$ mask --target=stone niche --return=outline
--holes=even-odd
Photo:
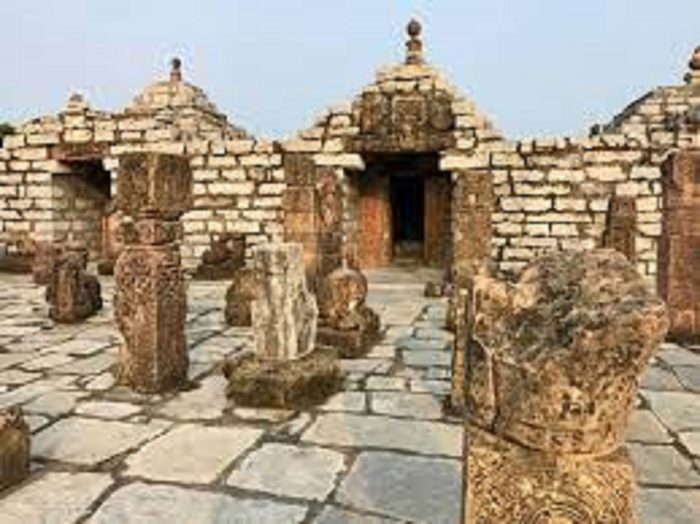
[[[337,349],[343,358],[359,357],[365,354],[380,337],[380,320],[378,315],[365,304],[368,290],[367,278],[358,270],[347,268],[341,268],[328,275],[320,285],[318,296],[320,314],[319,318],[318,339],[320,344],[330,346]]]
[[[489,523],[574,522],[583,524],[636,522],[634,514],[634,469],[624,447],[624,433],[637,396],[638,381],[665,336],[668,325],[665,304],[650,291],[642,278],[622,253],[610,250],[555,252],[539,257],[526,268],[515,285],[487,278],[475,278],[469,306],[472,314],[465,369],[467,418],[465,437],[465,523]]]
[[[252,299],[250,309],[254,338],[254,352],[229,360],[224,367],[224,373],[229,382],[228,395],[236,403],[242,405],[272,407],[291,407],[311,405],[320,402],[339,388],[342,382],[342,375],[335,361],[335,353],[315,348],[318,311],[315,298],[308,290],[306,284],[302,245],[293,243],[263,244],[253,249]],[[242,309],[241,316],[248,313]]]
[[[185,280],[179,252],[179,239],[181,235],[180,216],[189,209],[192,199],[192,175],[188,160],[183,157],[151,153],[128,154],[120,158],[118,182],[117,207],[128,219],[122,223],[125,244],[115,265],[115,319],[124,339],[119,356],[119,376],[121,381],[137,391],[147,393],[160,393],[179,388],[186,383],[189,364],[185,333],[187,306]]]

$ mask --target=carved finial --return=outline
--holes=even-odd
[[[421,23],[417,19],[412,19],[407,26],[407,32],[409,36],[409,39],[406,45],[407,47],[407,53],[406,64],[420,64],[424,63],[423,48],[423,43],[421,39],[422,27]]]
[[[182,82],[182,62],[180,58],[176,57],[171,60],[171,69],[170,78],[171,82]]]
[[[688,84],[695,85],[700,85],[700,46],[694,50],[690,60],[689,65],[690,72],[686,75],[685,79]]]

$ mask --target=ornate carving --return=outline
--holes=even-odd
[[[177,221],[191,200],[192,176],[187,159],[169,155],[139,153],[125,156],[120,159],[117,206],[131,220],[124,223],[124,238],[127,243],[119,256],[115,268],[116,291],[114,300],[116,320],[125,342],[120,349],[120,379],[137,391],[151,393],[168,391],[180,386],[186,381],[188,364],[185,331],[187,305],[184,276],[179,251],[180,226]]]

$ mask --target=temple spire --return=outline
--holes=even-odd
[[[423,50],[423,43],[421,38],[422,26],[418,20],[412,18],[407,27],[407,31],[409,38],[406,44],[407,49],[406,64],[422,64],[425,62]]]
[[[180,58],[176,57],[171,60],[171,69],[170,78],[171,82],[182,82],[182,62]]]
[[[685,78],[686,82],[691,85],[700,85],[700,46],[694,50],[689,63],[689,67],[690,71]]]

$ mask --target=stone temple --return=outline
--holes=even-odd
[[[200,88],[188,82],[176,58],[169,78],[147,87],[122,111],[110,113],[91,108],[81,96],[73,95],[60,113],[28,121],[5,139],[0,154],[2,208],[0,212],[0,243],[7,257],[32,256],[37,241],[84,239],[94,259],[111,255],[108,220],[122,153],[145,150],[188,155],[194,174],[195,205],[184,218],[185,232],[182,253],[185,265],[194,268],[211,242],[225,234],[243,234],[248,248],[269,240],[302,241],[309,273],[326,273],[345,259],[365,268],[388,266],[398,259],[411,258],[449,271],[457,282],[477,260],[490,259],[501,271],[513,274],[541,250],[598,246],[628,234],[638,269],[666,295],[694,296],[697,291],[679,272],[695,263],[694,240],[676,240],[693,234],[683,220],[694,201],[682,197],[696,183],[697,160],[680,161],[674,152],[698,147],[700,124],[700,51],[693,56],[683,85],[654,89],[603,125],[594,126],[589,136],[509,141],[466,95],[461,94],[425,57],[420,24],[410,24],[405,63],[379,70],[375,79],[347,105],[328,109],[315,124],[288,141],[260,141],[228,121]],[[677,328],[695,332],[695,312],[683,307],[678,299]],[[618,200],[633,197],[636,205],[630,218],[618,212]]]
[[[700,331],[700,48],[695,50],[677,85],[656,88],[581,136],[511,140],[431,63],[420,23],[409,23],[404,61],[384,69],[346,105],[330,108],[310,127],[285,140],[260,140],[231,122],[187,76],[186,66],[174,58],[168,78],[146,87],[126,108],[112,113],[95,109],[75,93],[59,113],[27,121],[3,138],[0,150],[0,516],[1,522],[255,522],[372,523],[629,522],[689,524],[700,521],[700,353],[696,344]],[[328,386],[307,405],[295,406],[278,390],[301,379]],[[74,290],[48,294],[67,311],[65,324],[48,316],[41,282]],[[239,403],[234,393],[246,398],[274,397],[275,403]],[[341,353],[321,339],[353,342]],[[237,359],[253,346],[256,360]],[[90,275],[95,265],[112,279]]]

